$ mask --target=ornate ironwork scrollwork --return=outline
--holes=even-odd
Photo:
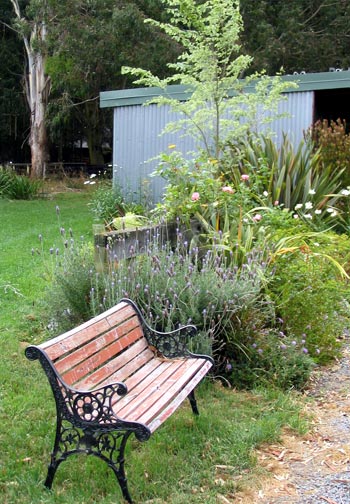
[[[168,332],[159,332],[150,327],[145,320],[137,305],[129,299],[125,298],[121,300],[131,305],[134,309],[138,316],[143,329],[144,334],[150,346],[155,348],[155,353],[162,357],[168,358],[185,357],[195,356],[188,348],[187,345],[189,338],[193,337],[197,332],[197,328],[192,325],[187,325],[175,330]],[[200,357],[197,354],[196,357]]]
[[[190,356],[192,355],[187,346],[188,337],[192,337],[196,330],[193,326],[186,326],[172,332],[164,333],[157,332],[145,325],[144,328],[144,333],[146,338],[150,345],[154,347],[161,357],[172,358]]]
[[[117,423],[118,419],[115,415],[112,408],[113,398],[117,395],[125,395],[127,390],[125,386],[121,388],[121,384],[109,385],[97,390],[86,392],[78,391],[65,387],[61,382],[60,389],[66,410],[72,417],[70,420],[80,426],[86,426],[86,424],[112,425]]]

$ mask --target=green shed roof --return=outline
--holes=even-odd
[[[350,70],[344,71],[336,71],[316,73],[311,73],[288,75],[281,77],[284,80],[298,83],[298,88],[291,88],[288,92],[300,92],[322,90],[327,90],[345,88],[350,88]],[[100,108],[117,107],[142,104],[151,99],[165,92],[164,90],[156,87],[148,88],[137,88],[121,90],[100,92]],[[171,97],[181,100],[187,100],[190,90],[183,85],[173,85],[168,87],[166,91]]]

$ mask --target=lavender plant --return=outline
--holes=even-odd
[[[104,278],[105,282],[103,292],[93,289],[92,300],[96,311],[112,306],[120,297],[129,296],[136,300],[152,323],[157,325],[159,330],[169,330],[181,324],[194,323],[210,334],[213,340],[225,324],[225,320],[231,318],[232,314],[246,306],[253,304],[260,295],[262,279],[266,265],[261,261],[258,252],[252,253],[247,264],[240,270],[228,261],[226,257],[214,249],[204,251],[197,247],[192,248],[178,232],[176,249],[172,250],[169,244],[160,244],[158,234],[150,236],[145,254],[139,255],[134,250],[134,256],[127,262],[115,257],[111,258],[110,265],[118,264],[116,268],[112,267]]]
[[[224,379],[236,384],[239,379],[241,384],[253,386],[260,379],[277,382],[280,387],[303,386],[311,368],[311,361],[298,346],[290,345],[281,360],[281,342],[276,328],[274,305],[264,291],[268,279],[267,264],[264,259],[264,251],[254,248],[246,256],[246,262],[238,269],[233,260],[216,247],[206,250],[191,246],[179,231],[177,238],[177,245],[173,250],[169,244],[161,244],[159,234],[149,235],[146,251],[139,255],[137,250],[132,250],[132,257],[128,260],[114,256],[113,251],[109,250],[109,270],[106,274],[96,273],[96,281],[89,292],[94,314],[100,312],[116,303],[122,297],[130,297],[136,301],[151,325],[163,332],[192,322],[199,328],[199,336],[194,343],[193,350],[212,354],[216,362],[216,373]],[[276,355],[274,366],[259,353],[264,347],[264,355]],[[283,379],[278,370],[279,362],[283,362]],[[257,356],[262,363],[260,369],[255,368]],[[300,369],[295,368],[296,361],[300,361]]]
[[[107,265],[96,265],[94,248],[82,238],[75,239],[72,230],[66,231],[60,222],[59,207],[56,211],[59,222],[60,243],[46,251],[48,256],[47,267],[49,284],[48,307],[50,329],[56,332],[66,330],[112,306],[125,296],[133,299],[140,307],[149,323],[161,331],[168,331],[189,323],[196,325],[199,330],[198,337],[191,343],[193,351],[213,354],[216,363],[215,373],[236,386],[254,386],[261,380],[271,381],[284,388],[292,386],[302,387],[309,373],[311,361],[300,341],[292,343],[290,334],[282,337],[276,326],[275,303],[270,299],[267,287],[274,278],[274,271],[266,260],[266,250],[256,246],[247,251],[241,264],[237,265],[232,251],[228,253],[220,245],[208,248],[195,246],[188,242],[187,235],[178,229],[175,244],[162,243],[160,231],[155,227],[149,232],[146,243],[126,251],[117,258],[111,243],[107,245]],[[38,253],[45,254],[43,239],[40,235]]]

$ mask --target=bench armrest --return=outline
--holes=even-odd
[[[89,391],[80,390],[73,388],[66,384],[56,369],[46,352],[37,346],[32,345],[26,348],[25,353],[29,360],[39,360],[49,380],[56,403],[57,411],[61,421],[65,419],[75,426],[84,429],[91,427],[93,429],[99,428],[100,431],[125,430],[134,432],[138,440],[143,441],[147,440],[150,436],[150,432],[148,428],[140,423],[125,421],[117,416],[113,411],[113,405],[117,400],[117,396],[122,396],[126,395],[128,391],[126,385],[121,382],[117,382],[93,389]]]
[[[83,421],[85,423],[111,424],[116,421],[116,417],[113,412],[112,405],[115,401],[116,396],[122,396],[127,393],[127,389],[125,385],[120,383],[114,383],[88,391],[82,391],[70,388],[63,384],[60,386],[65,390],[62,390],[67,408],[77,422]]]
[[[46,374],[51,386],[57,405],[62,407],[60,409],[65,412],[64,416],[69,416],[73,421],[80,422],[101,423],[99,424],[111,423],[116,419],[112,410],[112,405],[117,395],[122,396],[127,395],[127,388],[125,384],[118,382],[103,386],[90,391],[78,390],[69,386],[62,378],[56,369],[53,363],[44,350],[37,346],[32,345],[27,347],[25,351],[26,357],[30,360],[39,360]]]
[[[149,345],[155,349],[155,353],[162,357],[168,358],[187,357],[193,356],[187,345],[189,338],[194,336],[197,332],[196,327],[188,325],[169,332],[160,332],[153,329],[144,322],[144,333]]]
[[[69,412],[70,420],[72,424],[82,428],[86,428],[90,426],[94,428],[98,427],[102,431],[118,430],[125,431],[132,431],[140,442],[148,440],[151,434],[150,430],[145,425],[135,422],[126,421],[118,417],[113,411],[113,405],[116,400],[116,395],[123,396],[127,394],[127,388],[123,383],[117,382],[89,391],[81,391],[65,386],[62,392],[66,407],[66,411]]]
[[[159,332],[149,326],[138,307],[134,302],[128,299],[121,300],[132,305],[138,315],[146,338],[150,346],[153,347],[155,353],[162,357],[168,358],[187,357],[193,357],[206,359],[213,362],[212,358],[206,355],[200,355],[192,353],[189,349],[187,345],[189,338],[190,338],[197,334],[197,328],[193,325],[186,325],[169,332]]]

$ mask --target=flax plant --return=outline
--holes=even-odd
[[[271,138],[261,135],[250,135],[247,139],[232,147],[232,160],[227,162],[229,166],[224,173],[228,179],[237,180],[241,173],[248,173],[251,179],[250,184],[256,184],[257,194],[265,193],[270,206],[280,205],[291,211],[299,210],[302,215],[309,213],[308,210],[317,211],[317,215],[327,216],[326,209],[333,206],[341,195],[340,190],[342,182],[342,169],[335,172],[331,170],[330,166],[323,166],[322,161],[321,150],[315,150],[311,142],[301,141],[296,149],[285,134],[280,148]]]

